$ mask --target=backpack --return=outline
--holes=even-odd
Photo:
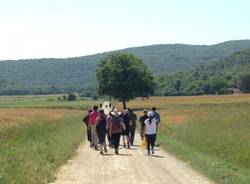
[[[86,125],[87,126],[88,126],[89,120],[89,115],[85,115],[87,116],[84,116],[82,120]]]

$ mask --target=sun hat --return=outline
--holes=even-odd
[[[125,115],[126,114],[130,112],[126,109],[123,111]]]
[[[121,113],[117,110],[119,109],[114,109],[111,113],[115,116],[119,116]]]
[[[150,111],[147,113],[148,117],[153,117],[154,115],[155,114],[151,111]]]

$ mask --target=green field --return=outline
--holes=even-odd
[[[150,108],[154,106],[158,107],[161,114],[162,119],[159,131],[158,142],[165,150],[175,155],[191,166],[217,183],[224,184],[246,184],[250,182],[250,95],[229,95],[227,96],[207,96],[185,97],[153,97],[148,100],[137,99],[130,102],[128,106],[136,110],[137,115],[141,115],[142,108]],[[27,184],[42,183],[53,180],[56,171],[74,152],[84,137],[84,130],[81,119],[86,110],[81,111],[76,109],[88,109],[94,104],[99,104],[101,101],[94,101],[86,99],[82,99],[74,102],[61,101],[57,100],[57,96],[30,96],[26,97],[0,97],[0,144],[0,166],[0,183],[23,183]],[[113,104],[117,107],[121,107],[121,103],[114,101]]]
[[[130,103],[134,108],[141,109],[145,107],[157,106],[162,116],[162,120],[159,132],[158,141],[168,152],[172,153],[200,172],[208,177],[217,183],[224,184],[245,184],[250,183],[250,99],[250,95],[232,95],[230,96],[221,96],[175,97],[155,98],[145,101],[137,100]]]
[[[1,108],[0,113],[0,184],[43,184],[47,183],[55,178],[57,169],[67,161],[74,153],[78,146],[85,139],[85,133],[83,124],[81,121],[82,116],[85,112],[75,110],[53,109],[7,109]]]

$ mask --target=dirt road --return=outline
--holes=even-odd
[[[132,147],[132,149],[120,149],[120,155],[114,155],[112,149],[109,149],[107,156],[101,156],[98,152],[91,149],[86,142],[79,147],[76,156],[60,169],[58,173],[57,180],[52,184],[128,184],[199,184],[212,184],[212,182],[191,169],[184,163],[167,153],[156,147],[156,152],[154,156],[147,156],[145,150],[142,150],[137,146]],[[136,139],[136,144],[139,145],[139,137],[137,134]]]

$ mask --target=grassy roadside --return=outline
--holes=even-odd
[[[42,184],[52,180],[55,178],[56,170],[70,158],[84,137],[85,132],[81,120],[81,114],[69,115],[53,122],[43,119],[34,119],[30,122],[22,126],[5,129],[0,136],[0,184],[13,184],[17,183],[22,184]]]
[[[190,121],[192,122],[181,124],[163,125],[160,129],[158,139],[159,143],[168,151],[181,159],[191,166],[217,183],[224,184],[250,184],[250,122],[249,108],[232,108],[223,108],[220,110],[208,112],[206,115],[199,119]]]
[[[226,95],[222,96],[205,96],[183,97],[154,97],[147,100],[136,99],[130,102],[128,106],[136,110],[138,115],[141,115],[144,108],[151,109],[152,106],[156,106],[161,115],[161,123],[157,142],[159,142],[164,149],[176,156],[198,171],[212,180],[216,183],[223,184],[250,184],[250,99],[250,95]]]

